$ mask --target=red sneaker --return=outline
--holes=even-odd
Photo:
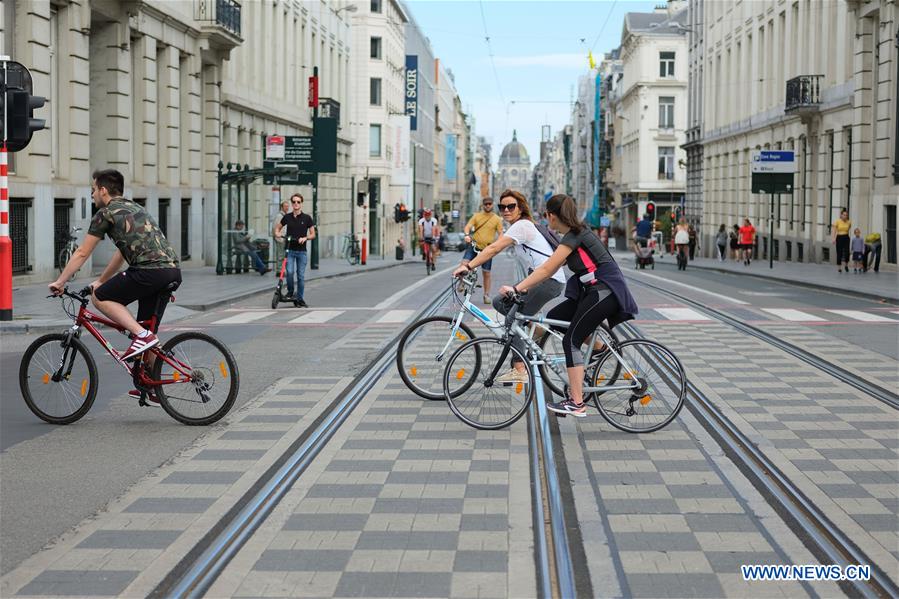
[[[148,333],[145,337],[134,337],[132,340],[130,345],[121,358],[121,362],[132,358],[146,351],[159,343],[159,341],[156,335],[152,333]]]
[[[159,403],[154,391],[149,391],[146,398],[150,402],[155,403]],[[141,391],[133,389],[127,392],[129,396],[135,399],[140,399]]]

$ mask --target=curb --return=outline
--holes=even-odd
[[[33,321],[22,320],[20,321],[0,322],[0,336],[28,333],[56,332],[70,328],[72,320],[61,320],[54,322],[37,319]],[[179,307],[196,312],[202,312],[235,302],[273,289],[272,285],[267,287],[255,290],[244,291],[209,303],[193,304],[177,303]],[[322,280],[368,272],[373,272],[393,268],[407,264],[415,264],[410,259],[400,262],[370,267],[365,267],[359,271],[350,271],[307,277],[306,281]],[[166,320],[168,324],[190,315],[186,314],[180,318]]]
[[[801,287],[854,297],[859,297],[893,305],[899,305],[899,297],[889,297],[873,293],[857,291],[850,291],[842,289],[837,289],[830,286],[777,276],[752,272],[738,272],[713,266],[701,265],[690,263],[689,267],[701,270],[717,272],[739,276],[745,276],[763,280],[769,280]],[[657,264],[665,264],[662,262],[657,262]],[[669,264],[676,266],[673,262]]]

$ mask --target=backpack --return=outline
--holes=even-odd
[[[556,249],[560,243],[560,239],[557,234],[544,225],[540,223],[535,222],[534,225],[538,232],[540,232],[549,245],[552,251]],[[548,255],[525,244],[521,244],[527,249],[543,256],[549,257],[549,253]]]

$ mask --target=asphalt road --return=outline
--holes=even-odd
[[[0,339],[0,470],[3,482],[0,488],[0,572],[4,573],[85,518],[92,516],[125,490],[195,442],[207,429],[180,425],[157,407],[142,407],[124,394],[131,388],[126,373],[107,356],[91,338],[88,344],[97,361],[101,383],[95,404],[84,418],[70,426],[53,426],[40,421],[24,406],[18,386],[18,366],[26,347],[40,335],[8,335]],[[240,393],[234,410],[251,400],[283,376],[313,371],[354,375],[376,355],[378,348],[349,339],[329,350],[343,338],[368,329],[399,331],[406,323],[400,322],[368,326],[379,314],[369,308],[379,304],[382,312],[397,310],[416,312],[449,283],[448,272],[431,275],[427,284],[412,288],[425,277],[424,268],[415,263],[398,268],[313,282],[306,286],[306,301],[314,308],[332,307],[345,310],[341,316],[321,325],[296,325],[288,322],[308,312],[285,304],[264,319],[245,323],[213,324],[252,309],[271,312],[269,291],[231,306],[195,315],[163,328],[163,342],[166,330],[200,329],[214,335],[227,344],[237,359],[241,374]],[[438,266],[443,271],[458,255],[450,252]],[[112,344],[125,346],[125,338],[111,337]]]

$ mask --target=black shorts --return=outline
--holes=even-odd
[[[95,289],[95,297],[102,301],[112,301],[125,305],[138,301],[137,321],[148,321],[155,313],[157,317],[156,326],[157,329],[169,301],[159,301],[161,296],[167,296],[179,286],[182,280],[180,268],[141,269],[129,268],[116,275]]]

